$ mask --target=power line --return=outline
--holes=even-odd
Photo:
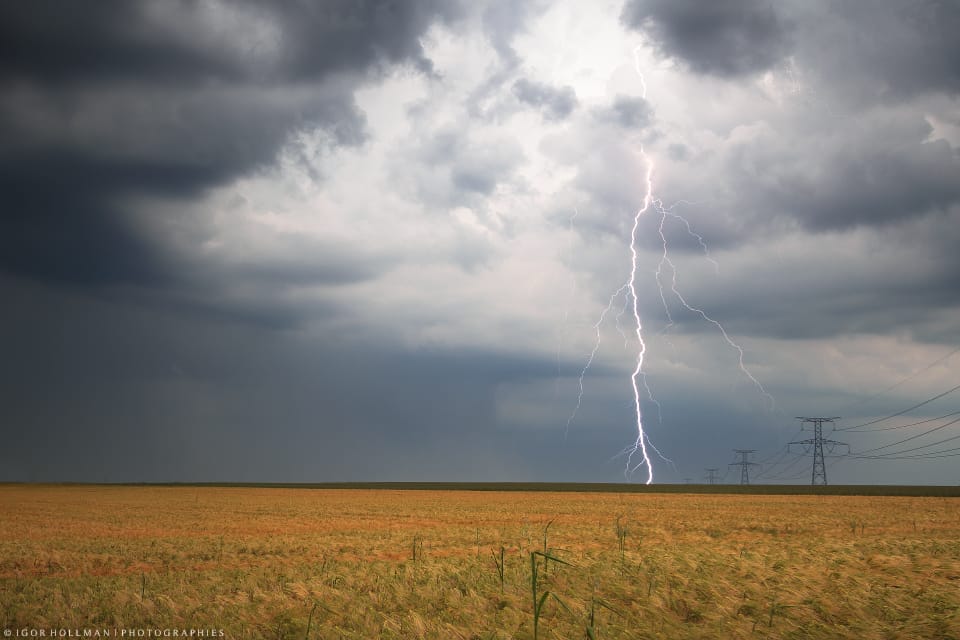
[[[942,425],[922,432],[901,440],[868,450],[857,452],[857,456],[870,453],[905,443],[935,432],[945,428],[960,421],[959,417]]]
[[[832,457],[832,460],[826,464],[826,469],[832,469],[840,460],[845,459],[849,457],[848,455],[841,455],[837,456],[826,456],[828,457]],[[807,472],[802,472],[802,473],[789,476],[780,475],[776,479],[785,480],[790,480],[797,479],[803,476]],[[801,460],[805,457],[801,455],[796,460]]]
[[[893,452],[889,454],[880,454],[883,455],[898,455],[912,451],[931,447],[946,443],[947,442],[956,440],[960,439],[960,435],[957,435],[947,438],[931,443],[924,445],[919,446],[904,450]],[[930,453],[940,453],[938,452],[927,452]]]
[[[789,447],[789,440],[788,443],[783,445],[781,448],[772,454],[758,461],[757,464],[761,467],[761,471],[755,475],[755,479],[767,477],[773,472],[774,468],[784,460],[791,453]],[[802,433],[802,429],[800,429],[789,439],[792,440]],[[770,460],[774,460],[771,464],[767,464]]]
[[[900,386],[909,380],[941,363],[960,351],[960,347],[957,347],[929,364],[914,372],[906,376],[896,383],[872,395],[846,407],[847,411],[852,408],[859,406],[879,397],[888,392]]]
[[[762,459],[757,461],[761,465],[776,457],[782,452],[788,450],[790,444],[784,444],[783,447],[773,454]],[[798,436],[803,432],[801,427],[794,435],[790,437],[790,441]]]
[[[886,454],[881,454],[878,456],[869,456],[868,459],[885,459],[914,451],[946,443],[947,442],[960,439],[960,435],[956,435],[936,442]],[[927,455],[945,452],[955,450],[955,448],[948,449],[939,451],[929,452],[925,454],[917,454],[920,455]]]
[[[771,480],[779,479],[785,472],[794,466],[804,456],[798,456],[784,468],[771,477],[777,465],[781,464],[786,457],[791,455],[790,442],[802,434],[803,430],[802,425],[780,451],[784,452],[772,463],[766,466],[766,462],[778,455],[775,454],[759,462],[766,467],[757,475],[757,478],[765,478]]]
[[[765,479],[770,480],[779,480],[788,479],[786,474],[797,465],[797,463],[804,459],[806,456],[802,454],[798,454],[794,453],[795,458],[775,475],[771,476],[769,475],[765,476]],[[769,473],[769,471],[765,473]]]
[[[874,456],[862,456],[862,454],[853,454],[859,457],[868,457],[872,459],[884,459],[889,457],[896,456],[906,453],[935,446],[959,439],[960,439],[960,435],[956,435],[945,439],[924,445],[918,446],[903,450],[881,454]],[[946,452],[954,449],[948,449],[946,450],[929,452],[919,455],[926,455]]]
[[[762,461],[757,463],[763,467],[757,475],[756,473],[755,479],[759,479],[772,473],[775,467],[783,461],[790,454],[789,445],[784,445],[778,452]],[[773,460],[771,459],[777,458],[770,464],[766,466],[766,461]]]
[[[960,453],[945,453],[951,451],[960,450],[960,447],[956,447],[938,452],[931,452],[928,454],[924,454],[901,456],[863,456],[858,458],[862,459],[899,460],[907,459],[916,460],[929,460],[933,459],[955,457],[960,456]]]
[[[926,400],[908,408],[897,412],[888,416],[845,428],[835,429],[838,431],[845,431],[855,429],[885,421],[898,416],[902,415],[936,400],[943,397],[960,389],[960,385],[958,385],[944,392]]]
[[[853,427],[841,429],[837,430],[849,433],[872,433],[886,431],[896,430],[910,427],[937,421],[951,416],[960,414],[960,411],[956,411],[938,417],[925,419],[920,421],[907,424],[890,427],[883,427],[872,429],[854,430]]]
[[[785,445],[772,454],[761,460],[757,461],[758,464],[764,464],[770,460],[778,456],[787,449],[787,445]]]

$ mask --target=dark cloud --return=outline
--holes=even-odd
[[[489,166],[477,165],[473,166],[460,166],[451,175],[453,185],[458,191],[470,192],[480,194],[490,194],[496,186],[497,182],[497,177],[495,172],[491,172]]]
[[[483,195],[489,195],[501,181],[506,180],[519,163],[520,154],[518,149],[508,149],[505,154],[491,146],[475,147],[466,151],[460,156],[452,167],[451,176],[453,185],[459,189]]]
[[[364,139],[364,118],[353,102],[352,91],[370,71],[382,65],[406,62],[424,70],[430,68],[418,39],[435,20],[452,18],[456,11],[450,4],[328,1],[266,5],[238,3],[228,5],[104,2],[95,6],[63,5],[53,1],[0,7],[0,133],[6,141],[0,156],[0,186],[5,202],[0,223],[0,269],[47,280],[92,283],[138,282],[145,285],[175,275],[176,268],[157,239],[147,237],[130,216],[129,203],[135,197],[192,197],[213,186],[270,165],[295,133],[323,129],[330,145],[359,145]]]
[[[640,130],[650,125],[653,120],[653,110],[649,103],[644,98],[621,95],[617,95],[609,107],[595,110],[594,114],[596,118],[602,122],[609,122],[624,129],[633,130]]]
[[[240,481],[407,480],[621,480],[625,461],[609,458],[637,437],[629,377],[635,362],[628,308],[618,296],[608,313],[577,417],[563,436],[600,313],[627,275],[634,218],[646,195],[646,157],[654,161],[654,194],[689,220],[721,266],[716,271],[682,221],[669,216],[663,225],[676,275],[662,257],[660,217],[650,209],[637,224],[636,289],[645,332],[647,380],[661,407],[641,398],[652,440],[682,471],[656,461],[659,481],[700,476],[701,467],[726,465],[734,446],[775,450],[791,438],[737,365],[738,354],[713,326],[668,291],[674,275],[685,300],[724,324],[779,405],[815,412],[883,378],[856,370],[840,385],[818,375],[814,353],[842,363],[850,342],[895,372],[938,344],[957,344],[960,301],[960,167],[956,148],[957,4],[930,0],[868,4],[629,0],[621,13],[623,53],[641,37],[659,56],[673,59],[650,76],[650,101],[608,93],[637,86],[626,57],[618,70],[593,68],[553,30],[570,28],[574,41],[591,31],[563,21],[583,8],[492,0],[467,10],[441,1],[105,2],[94,4],[39,2],[0,5],[0,348],[0,480],[207,480]],[[587,89],[550,85],[527,73],[517,36],[543,14],[536,27],[559,51],[538,51],[534,67],[555,55]],[[379,82],[370,120],[385,137],[374,141],[354,94]],[[438,74],[423,49],[436,36],[439,66],[457,77]],[[655,275],[658,266],[673,320],[669,326]],[[615,23],[616,15],[590,16],[583,26]],[[439,22],[473,32],[431,31]],[[512,118],[524,108],[543,117]],[[545,156],[527,165],[524,151]]]
[[[814,71],[828,85],[832,95],[853,97],[857,102],[897,101],[932,92],[944,92],[955,95],[960,91],[960,40],[955,36],[960,29],[960,3],[937,0],[912,0],[908,2],[843,3],[799,5],[796,15],[797,28],[803,30],[803,37],[797,39],[798,64]]]
[[[121,214],[96,187],[109,188],[112,167],[136,180],[136,172],[126,165],[104,162],[100,164],[62,154],[55,158],[15,158],[3,153],[0,162],[0,192],[5,200],[0,221],[0,266],[9,271],[51,280],[86,284],[95,283],[139,282],[157,284],[168,276],[168,266],[161,252],[133,228],[133,224]],[[167,167],[169,180],[176,183],[175,168]],[[158,180],[165,167],[157,167],[158,173],[143,179]],[[140,168],[149,174],[149,169],[141,164]]]
[[[482,23],[484,32],[506,67],[512,69],[520,62],[518,57],[512,46],[513,39],[524,30],[528,17],[536,12],[538,8],[536,2],[515,2],[511,0],[493,0],[484,7],[482,14]]]
[[[821,133],[796,140],[780,135],[763,136],[736,148],[729,159],[729,174],[735,185],[739,210],[758,219],[771,220],[771,212],[787,216],[811,231],[841,230],[864,226],[881,226],[900,223],[921,216],[941,213],[960,202],[960,157],[945,140],[927,140],[932,129],[920,116],[873,117],[862,116],[857,121],[841,120],[843,127],[828,127]]]
[[[801,176],[784,179],[776,196],[782,209],[789,211],[807,227],[813,229],[841,229],[859,225],[880,225],[938,210],[942,211],[951,204],[960,201],[960,185],[956,179],[960,172],[960,161],[945,142],[915,148],[916,155],[896,154],[867,156],[838,162],[833,157],[819,169],[817,179],[808,180]]]
[[[253,255],[219,260],[210,266],[211,270],[222,269],[226,274],[232,274],[249,283],[280,286],[317,285],[341,285],[366,281],[380,274],[392,261],[385,256],[371,254],[342,245],[324,242],[307,243],[301,242],[299,237],[280,237],[277,241],[286,242],[286,255],[278,254],[265,256]]]
[[[348,94],[272,106],[262,97],[214,93],[206,96],[161,94],[155,102],[139,96],[105,97],[75,107],[74,113],[40,123],[46,130],[32,131],[16,118],[0,123],[9,143],[0,154],[0,191],[6,201],[0,221],[0,268],[44,279],[90,284],[122,282],[148,284],[178,275],[174,264],[161,245],[139,228],[128,210],[130,200],[145,195],[182,199],[198,196],[204,189],[263,166],[274,158],[290,133],[298,127],[329,126],[340,143],[356,142],[361,121]],[[91,131],[72,132],[66,119],[102,121],[90,123]],[[304,120],[300,108],[315,109],[316,118]],[[118,118],[104,123],[114,112]],[[8,106],[16,99],[10,95]]]
[[[755,237],[750,240],[758,257],[742,262],[727,254],[733,265],[719,257],[720,269],[707,274],[699,258],[675,253],[672,258],[678,266],[678,287],[687,301],[721,322],[733,335],[781,340],[831,339],[840,336],[873,335],[909,335],[916,341],[950,343],[958,339],[956,323],[950,322],[960,308],[960,258],[953,248],[960,239],[960,207],[945,215],[920,218],[899,227],[824,233],[812,237],[797,231],[776,250],[764,248],[765,241]],[[674,272],[667,264],[661,279],[674,322],[669,332],[715,334],[715,326],[703,322],[699,315],[685,310],[669,289]],[[667,323],[657,288],[641,292],[642,307],[657,313],[655,322]],[[796,242],[817,243],[801,251]],[[642,273],[653,271],[649,260],[644,263]]]
[[[430,69],[418,37],[438,18],[450,20],[459,14],[458,4],[428,0],[398,3],[384,1],[352,2],[348,0],[296,1],[275,6],[243,1],[226,5],[150,2],[131,4],[116,0],[108,0],[93,6],[65,6],[53,1],[5,5],[0,12],[0,72],[3,76],[34,82],[75,84],[93,80],[106,81],[123,79],[150,84],[167,82],[175,84],[247,80],[266,85],[278,82],[319,80],[336,71],[363,71],[374,63],[410,61],[421,68]]]
[[[148,79],[181,83],[186,76],[195,80],[208,76],[236,75],[242,71],[223,52],[205,50],[202,42],[185,38],[172,38],[172,33],[164,33],[159,24],[153,24],[148,13],[149,3],[131,4],[120,1],[106,1],[93,6],[65,5],[54,2],[38,2],[31,5],[7,4],[0,9],[0,72],[6,81],[41,82],[49,86],[65,83],[75,85],[90,80],[133,79],[143,74]],[[189,28],[190,9],[181,4],[185,12],[183,26]]]
[[[420,164],[411,163],[411,157],[407,155],[399,158],[394,170],[399,179],[412,184],[416,197],[422,201],[445,208],[461,205],[477,204],[476,197],[489,195],[503,182],[509,179],[523,158],[522,149],[512,141],[502,139],[481,141],[473,139],[466,130],[445,128],[420,137],[402,147],[404,151],[411,147],[417,149],[414,156]]]
[[[497,60],[487,73],[487,78],[471,91],[466,101],[467,111],[472,118],[488,121],[500,119],[509,109],[502,98],[502,91],[514,77],[521,61],[513,47],[513,42],[517,35],[524,32],[528,18],[537,14],[540,2],[514,2],[510,0],[491,0],[483,4],[480,17],[481,27],[486,38],[497,54]]]
[[[327,331],[321,340],[308,333],[265,333],[251,326],[164,313],[123,302],[95,299],[64,289],[42,290],[22,282],[4,282],[12,312],[0,317],[0,345],[5,355],[0,374],[0,395],[4,408],[4,446],[0,452],[0,480],[160,481],[171,480],[271,481],[508,479],[541,477],[554,464],[549,458],[537,462],[535,452],[560,447],[553,433],[519,435],[496,416],[496,387],[552,377],[558,364],[552,356],[536,357],[486,350],[401,347],[353,328],[336,337]],[[602,462],[615,445],[588,433],[566,451],[567,457],[592,452],[590,460]],[[596,480],[597,472],[592,465],[580,472]]]
[[[562,120],[570,116],[576,108],[578,103],[575,91],[569,86],[557,88],[539,82],[521,78],[512,84],[512,90],[517,99],[540,110],[544,117],[549,120]]]
[[[955,35],[960,28],[960,4],[935,0],[915,0],[903,3],[877,2],[864,5],[853,3],[772,3],[761,0],[725,0],[703,4],[689,0],[627,0],[620,15],[622,24],[647,34],[662,55],[677,59],[694,72],[728,78],[764,71],[786,63],[788,55],[802,72],[814,71],[817,79],[825,82],[832,94],[853,97],[858,101],[899,100],[924,93],[945,91],[955,95],[960,88],[960,43]]]
[[[763,71],[777,64],[788,53],[791,29],[766,0],[722,0],[705,3],[692,0],[628,0],[623,8],[620,19],[627,27],[642,31],[651,37],[659,51],[665,56],[677,58],[695,72],[725,77],[733,77]]]

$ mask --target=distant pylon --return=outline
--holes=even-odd
[[[719,479],[717,475],[719,468],[707,468],[705,471],[706,475],[705,477],[708,484],[716,484]]]
[[[813,452],[813,462],[811,480],[811,485],[827,485],[827,477],[824,456],[824,445],[826,444],[831,453],[836,446],[850,446],[845,443],[823,438],[822,427],[824,422],[832,423],[840,417],[796,417],[804,423],[812,423],[814,427],[814,437],[810,439],[792,442],[787,445],[801,444],[807,446],[812,446]]]
[[[736,449],[733,451],[740,456],[740,460],[734,463],[729,464],[728,466],[741,466],[741,485],[749,485],[749,466],[758,466],[758,463],[752,462],[748,460],[749,454],[753,453],[757,450],[746,450]]]

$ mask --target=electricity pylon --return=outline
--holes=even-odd
[[[813,447],[813,462],[811,480],[811,485],[827,485],[827,477],[824,456],[824,445],[827,445],[828,451],[832,452],[836,446],[845,446],[849,448],[848,444],[829,439],[823,439],[822,428],[824,422],[832,423],[840,417],[796,417],[804,423],[812,423],[814,427],[814,438],[789,443],[788,445],[800,444]]]
[[[748,460],[749,454],[753,453],[757,450],[747,450],[735,449],[734,452],[740,456],[740,460],[734,463],[730,463],[728,466],[741,466],[741,485],[749,485],[749,466],[758,466],[758,463],[752,462]]]

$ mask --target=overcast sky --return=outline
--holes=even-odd
[[[701,481],[708,466],[739,482],[732,449],[756,449],[765,481],[809,483],[811,459],[789,441],[809,438],[794,416],[843,416],[836,426],[847,429],[913,406],[960,383],[960,276],[960,4],[948,2],[816,2],[629,0],[586,2],[443,1],[187,2],[1,3],[0,15],[0,480],[153,481],[623,481],[627,460],[619,454],[638,438],[630,378],[639,352],[631,300],[621,288],[631,274],[631,231],[651,179],[653,203],[638,217],[634,282],[645,344],[643,424],[660,457],[652,456],[655,482]],[[830,483],[960,483],[955,456],[960,424],[877,450],[948,422],[887,429],[960,411],[960,391],[875,425],[832,434],[855,452],[907,459],[831,459]]]

